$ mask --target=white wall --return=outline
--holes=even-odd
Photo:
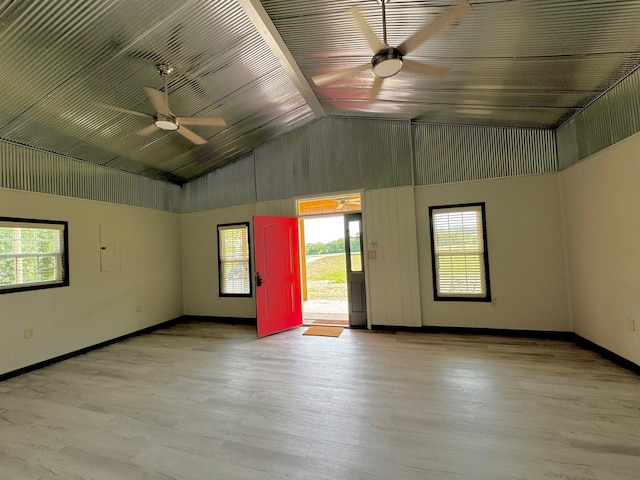
[[[637,134],[582,161],[559,174],[564,218],[571,304],[575,333],[640,365],[640,332],[627,329],[627,318],[634,318],[637,326],[640,330],[640,165],[640,135]]]
[[[222,224],[252,222],[253,215],[295,216],[295,202],[291,199],[287,199],[240,206],[182,214],[183,272],[183,292],[184,310],[186,315],[243,318],[256,318],[255,292],[255,284],[252,297],[219,297],[219,289],[217,245],[217,225]],[[252,276],[254,271],[253,264],[253,229],[251,225],[250,234]]]
[[[627,330],[628,317],[640,322],[640,277],[636,268],[640,263],[640,217],[637,213],[640,172],[640,135],[636,135],[558,174],[503,178],[464,183],[370,191],[365,192],[364,230],[365,242],[378,241],[378,259],[366,263],[372,323],[409,326],[421,325],[564,331],[572,331],[640,365],[640,333]],[[0,295],[0,374],[129,333],[185,314],[210,316],[255,317],[255,298],[218,298],[217,224],[250,221],[254,214],[295,215],[295,202],[291,199],[179,215],[161,211],[84,200],[0,189],[0,216],[68,220],[70,235],[70,287]],[[492,303],[433,301],[428,206],[486,201]],[[99,272],[99,225],[111,225],[119,234],[120,270],[106,273]],[[389,264],[397,281],[386,284]],[[24,329],[33,329],[33,339],[24,340]]]
[[[415,189],[423,325],[484,328],[560,331],[571,331],[568,302],[559,187],[556,173],[422,187]],[[489,256],[489,265],[493,303],[433,301],[432,267],[428,211],[429,206],[459,204],[485,201]]]
[[[89,346],[169,320],[182,316],[182,299],[180,219],[178,214],[155,210],[19,191],[0,189],[0,216],[68,221],[69,245],[70,286],[43,290],[0,294],[0,373],[7,372]],[[99,225],[111,225],[119,235],[120,267],[117,271],[100,273],[100,260]],[[33,338],[24,340],[24,329],[33,329]],[[139,312],[135,312],[138,305],[143,309]]]
[[[285,199],[283,200],[279,200],[260,202],[256,203],[256,215],[275,216],[297,216],[296,203],[293,199]]]
[[[185,314],[190,315],[226,317],[255,318],[256,313],[255,300],[255,294],[251,297],[220,297],[218,282],[218,253],[217,225],[222,224],[250,222],[256,210],[256,205],[249,205],[182,214],[183,274],[183,297]],[[253,275],[253,246],[251,252],[252,273]],[[253,242],[252,227],[250,241]]]
[[[368,325],[403,326],[420,327],[422,322],[420,298],[421,285],[419,281],[414,195],[414,187],[369,190],[365,194],[363,222],[365,249],[365,270],[367,286]],[[367,257],[370,251],[375,259]]]
[[[571,331],[559,187],[557,173],[415,188],[411,187],[366,191],[364,206],[364,233],[367,250],[376,250],[376,260],[365,260],[368,286],[369,320],[372,325],[415,326],[422,325],[560,331]],[[489,256],[493,303],[465,302],[433,302],[433,295],[428,218],[428,206],[475,202],[486,202]],[[245,317],[255,317],[255,298],[219,298],[218,293],[216,224],[250,221],[253,214],[293,215],[295,203],[292,199],[188,214],[182,215],[184,297],[185,313],[190,315]],[[371,249],[372,242],[377,243],[378,249]]]

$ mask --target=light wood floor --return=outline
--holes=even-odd
[[[611,480],[640,478],[640,377],[568,342],[437,334],[385,333],[345,330],[340,338],[302,336],[303,328],[258,340],[252,327],[189,322],[145,335],[0,383],[0,479],[106,479],[110,480],[169,479],[396,479],[520,479]]]

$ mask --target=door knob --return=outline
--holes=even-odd
[[[260,272],[257,272],[256,275],[256,286],[261,286],[263,282],[262,276],[261,276]]]

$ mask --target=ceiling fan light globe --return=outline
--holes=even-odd
[[[403,63],[401,59],[387,59],[373,66],[372,70],[374,75],[379,78],[387,78],[396,75],[402,68]]]
[[[162,119],[156,119],[154,122],[155,126],[162,130],[173,131],[178,129],[180,127],[177,123],[170,120]]]
[[[402,56],[398,50],[394,48],[390,48],[378,52],[372,59],[372,72],[375,77],[380,78],[388,78],[397,74],[401,70],[403,65]]]

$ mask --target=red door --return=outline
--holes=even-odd
[[[257,335],[261,337],[293,328],[302,324],[302,305],[299,252],[298,219],[287,217],[253,216],[256,282]]]

